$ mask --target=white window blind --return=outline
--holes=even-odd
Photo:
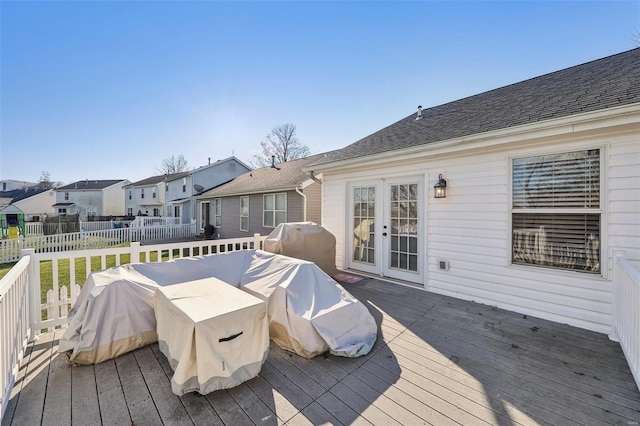
[[[601,212],[600,207],[600,152],[596,149],[583,151],[513,159],[512,180],[512,225],[513,235],[512,262],[595,273],[600,273]]]

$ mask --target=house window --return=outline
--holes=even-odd
[[[144,188],[141,188],[141,198],[144,199]]]
[[[185,193],[186,191],[186,178],[183,178],[182,192]]]
[[[154,208],[153,211],[153,216],[156,217],[160,216],[160,213],[159,208]]]
[[[66,201],[70,200],[69,199],[69,193],[67,192],[65,192],[64,199]]]
[[[128,197],[130,201],[132,198],[132,192],[130,189],[128,192]]]
[[[240,198],[240,230],[245,231],[249,230],[249,196],[245,196]]]
[[[157,189],[153,188],[152,198],[154,198],[155,200],[156,196],[156,190]]]
[[[134,208],[131,207],[127,208],[127,216],[133,216],[133,209]]]
[[[96,216],[96,211],[95,207],[88,207],[87,210],[87,217],[91,217]]]
[[[169,190],[169,185],[167,182],[165,185],[165,191],[168,192]]]
[[[221,204],[222,200],[220,199],[215,199],[214,202],[214,225],[216,228],[220,228],[222,223],[222,215]]]
[[[512,165],[512,263],[523,264],[593,273],[600,273],[601,214],[600,189],[601,184],[600,167],[600,149],[582,151],[514,159]]]
[[[65,208],[59,208],[58,210],[58,214],[61,215],[66,215],[67,213],[67,209]]]
[[[176,218],[180,217],[180,206],[176,205],[175,207],[174,205],[174,217],[176,217]]]
[[[285,223],[287,214],[286,209],[286,193],[282,193],[278,194],[269,194],[263,196],[263,227],[275,227],[281,223]]]

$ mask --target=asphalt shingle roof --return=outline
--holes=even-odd
[[[344,148],[328,154],[313,164],[317,165],[357,158],[506,128],[636,103],[640,101],[640,48],[628,51],[551,73],[441,105],[422,110],[423,119],[417,121],[415,113]]]
[[[278,170],[268,167],[264,167],[256,169],[239,176],[227,183],[208,191],[201,193],[202,197],[217,197],[242,194],[247,193],[264,192],[274,190],[292,189],[309,179],[309,175],[301,170],[305,166],[321,158],[323,154],[319,154],[301,159],[294,160],[283,163],[277,164]]]
[[[152,176],[136,182],[130,184],[124,186],[126,187],[130,187],[143,186],[154,185],[161,182],[174,180],[178,178],[185,177],[189,175],[188,171],[180,172],[171,174],[167,174]]]
[[[108,187],[120,182],[124,181],[124,179],[106,180],[87,180],[78,181],[61,187],[56,188],[56,191],[73,190],[100,190]]]
[[[25,189],[19,189],[8,191],[0,192],[0,198],[4,198],[11,199],[11,203],[15,203],[22,200],[26,199],[41,193],[50,190],[48,189],[29,188]]]

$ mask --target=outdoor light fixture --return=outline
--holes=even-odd
[[[439,174],[439,178],[438,182],[434,185],[434,198],[446,198],[446,181],[442,176],[442,174]]]

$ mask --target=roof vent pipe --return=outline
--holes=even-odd
[[[208,162],[209,166],[211,163],[211,159],[212,158],[208,157]]]
[[[417,113],[416,120],[421,120],[423,118],[422,113],[422,106],[420,105],[416,108],[418,109]]]

